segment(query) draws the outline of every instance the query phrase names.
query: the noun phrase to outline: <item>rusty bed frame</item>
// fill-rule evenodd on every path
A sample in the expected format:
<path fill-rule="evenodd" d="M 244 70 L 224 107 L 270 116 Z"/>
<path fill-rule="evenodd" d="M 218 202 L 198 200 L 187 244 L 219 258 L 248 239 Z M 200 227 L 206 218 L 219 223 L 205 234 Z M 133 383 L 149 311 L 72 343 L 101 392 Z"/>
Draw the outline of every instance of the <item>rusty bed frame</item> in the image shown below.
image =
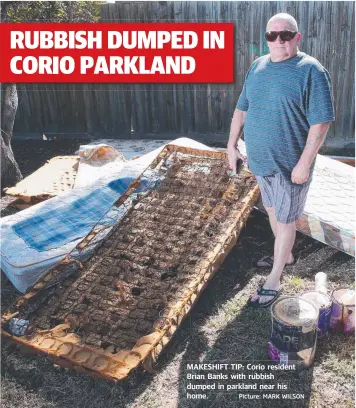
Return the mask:
<path fill-rule="evenodd" d="M 142 364 L 148 371 L 196 302 L 202 292 L 236 242 L 241 231 L 251 211 L 259 196 L 259 189 L 252 175 L 245 167 L 239 171 L 248 181 L 249 185 L 244 196 L 232 205 L 232 209 L 228 215 L 229 223 L 228 227 L 220 233 L 219 239 L 214 245 L 195 265 L 194 274 L 186 281 L 182 290 L 183 294 L 170 305 L 163 319 L 158 319 L 153 325 L 150 333 L 140 337 L 132 348 L 115 350 L 111 347 L 94 347 L 87 344 L 81 344 L 81 337 L 73 328 L 73 323 L 67 319 L 55 326 L 44 330 L 37 330 L 23 336 L 14 336 L 8 329 L 8 324 L 11 318 L 21 315 L 22 310 L 34 299 L 39 299 L 46 289 L 46 284 L 58 274 L 59 269 L 67 264 L 75 263 L 82 267 L 78 261 L 71 259 L 71 254 L 56 265 L 43 277 L 23 296 L 17 299 L 15 306 L 4 313 L 2 317 L 2 335 L 4 340 L 8 340 L 36 352 L 47 355 L 58 365 L 109 380 L 120 380 L 126 377 L 131 370 Z M 157 169 L 169 159 L 178 154 L 191 160 L 219 160 L 222 167 L 227 161 L 226 152 L 209 151 L 173 145 L 167 145 L 148 168 Z M 234 178 L 229 176 L 226 189 L 218 201 L 217 209 L 226 200 L 233 199 Z M 127 201 L 130 196 L 140 184 L 142 174 L 130 186 L 115 204 L 118 207 Z M 76 249 L 80 251 L 87 247 L 96 235 L 97 231 L 95 228 L 83 239 Z M 120 220 L 118 226 L 122 225 Z"/>

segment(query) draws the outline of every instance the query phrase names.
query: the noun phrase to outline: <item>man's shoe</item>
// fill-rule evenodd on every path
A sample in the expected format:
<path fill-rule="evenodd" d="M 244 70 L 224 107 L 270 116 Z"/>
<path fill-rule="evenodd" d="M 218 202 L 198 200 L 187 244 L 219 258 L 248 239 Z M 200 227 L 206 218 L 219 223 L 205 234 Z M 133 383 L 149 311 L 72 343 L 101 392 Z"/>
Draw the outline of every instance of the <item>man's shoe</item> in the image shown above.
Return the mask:
<path fill-rule="evenodd" d="M 273 304 L 276 299 L 280 296 L 283 290 L 282 287 L 280 290 L 276 291 L 277 290 L 264 289 L 264 288 L 260 286 L 257 291 L 258 296 L 271 296 L 271 299 L 266 302 L 260 303 L 260 298 L 259 298 L 252 302 L 252 298 L 254 295 L 250 297 L 248 301 L 248 305 L 255 308 L 266 308 Z"/>

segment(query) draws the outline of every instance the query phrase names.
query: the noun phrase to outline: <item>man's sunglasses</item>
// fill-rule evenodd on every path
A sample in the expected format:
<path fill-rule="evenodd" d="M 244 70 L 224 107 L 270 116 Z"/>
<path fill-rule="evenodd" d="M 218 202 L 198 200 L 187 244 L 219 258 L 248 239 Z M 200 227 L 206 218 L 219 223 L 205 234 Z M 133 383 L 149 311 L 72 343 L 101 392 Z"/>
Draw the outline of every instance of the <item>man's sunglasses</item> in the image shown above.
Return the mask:
<path fill-rule="evenodd" d="M 265 39 L 269 42 L 275 42 L 278 37 L 279 34 L 281 40 L 284 41 L 289 41 L 293 39 L 298 32 L 296 31 L 282 30 L 284 31 L 269 31 L 265 33 Z"/>

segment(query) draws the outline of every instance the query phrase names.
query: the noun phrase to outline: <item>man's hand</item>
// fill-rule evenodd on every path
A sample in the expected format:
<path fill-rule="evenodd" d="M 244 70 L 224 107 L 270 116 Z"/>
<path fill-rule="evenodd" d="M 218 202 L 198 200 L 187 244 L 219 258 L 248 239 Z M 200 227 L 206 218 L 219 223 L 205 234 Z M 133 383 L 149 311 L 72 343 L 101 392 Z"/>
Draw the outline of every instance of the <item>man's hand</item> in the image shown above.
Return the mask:
<path fill-rule="evenodd" d="M 227 148 L 228 152 L 228 156 L 229 166 L 234 173 L 236 174 L 237 170 L 237 160 L 239 159 L 243 159 L 243 158 L 236 146 L 229 144 L 228 144 Z"/>
<path fill-rule="evenodd" d="M 306 182 L 308 180 L 310 171 L 310 166 L 299 161 L 295 167 L 294 168 L 291 175 L 291 181 L 296 184 L 302 184 Z"/>

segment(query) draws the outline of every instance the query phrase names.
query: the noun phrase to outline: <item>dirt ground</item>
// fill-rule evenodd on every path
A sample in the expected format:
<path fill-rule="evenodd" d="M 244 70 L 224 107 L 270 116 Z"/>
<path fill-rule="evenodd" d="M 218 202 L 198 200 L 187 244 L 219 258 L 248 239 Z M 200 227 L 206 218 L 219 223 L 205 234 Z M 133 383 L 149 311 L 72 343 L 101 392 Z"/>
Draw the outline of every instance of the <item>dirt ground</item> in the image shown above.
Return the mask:
<path fill-rule="evenodd" d="M 264 255 L 272 253 L 273 240 L 266 216 L 257 211 L 253 211 L 238 241 L 192 311 L 161 355 L 154 374 L 138 370 L 123 382 L 114 384 L 56 367 L 47 358 L 23 355 L 12 344 L 2 344 L 2 406 L 8 408 L 22 407 L 91 408 L 140 408 L 241 407 L 280 407 L 343 408 L 354 407 L 354 373 L 355 367 L 354 336 L 328 334 L 318 342 L 313 367 L 288 377 L 291 392 L 305 393 L 305 400 L 275 401 L 238 401 L 236 393 L 215 393 L 206 401 L 194 401 L 186 399 L 186 388 L 185 369 L 187 362 L 206 362 L 259 361 L 267 359 L 266 349 L 271 325 L 270 310 L 254 310 L 246 306 L 247 298 L 254 292 L 259 279 L 269 273 L 269 269 L 261 269 L 254 266 L 257 260 Z M 297 294 L 313 288 L 314 275 L 321 270 L 327 273 L 330 289 L 338 287 L 354 287 L 354 258 L 327 246 L 297 232 L 297 238 L 294 253 L 298 260 L 294 266 L 287 267 L 283 275 L 284 294 Z M 17 157 L 25 176 L 44 163 L 37 156 L 35 165 L 29 149 L 23 149 L 24 159 Z M 17 293 L 2 274 L 2 306 L 8 304 Z M 71 154 L 78 148 L 73 144 L 67 150 L 43 151 L 40 158 L 46 160 L 58 154 Z M 32 152 L 38 150 L 34 146 Z"/>

